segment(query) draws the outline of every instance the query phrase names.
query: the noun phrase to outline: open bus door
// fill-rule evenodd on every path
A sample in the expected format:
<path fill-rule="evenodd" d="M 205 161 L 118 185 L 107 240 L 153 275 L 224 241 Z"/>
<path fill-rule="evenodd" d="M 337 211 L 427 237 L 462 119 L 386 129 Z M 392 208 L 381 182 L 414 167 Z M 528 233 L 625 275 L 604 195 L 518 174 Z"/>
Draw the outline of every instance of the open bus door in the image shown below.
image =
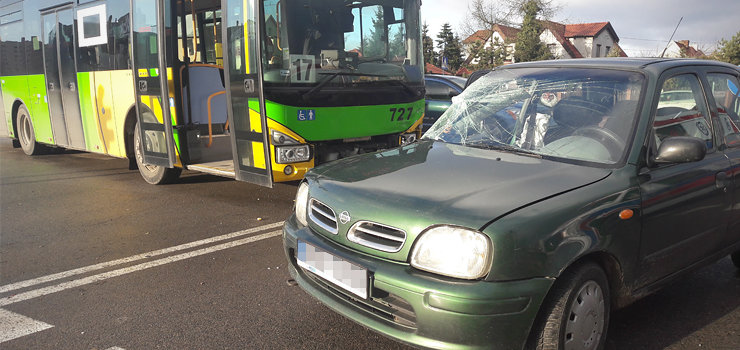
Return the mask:
<path fill-rule="evenodd" d="M 260 62 L 261 48 L 258 44 L 260 35 L 259 1 L 251 0 L 222 0 L 223 15 L 226 25 L 222 26 L 224 42 L 224 58 L 228 120 L 231 126 L 231 138 L 235 169 L 235 176 L 237 180 L 253 183 L 272 188 L 272 176 L 268 129 L 263 92 L 262 69 Z"/>
<path fill-rule="evenodd" d="M 166 168 L 173 168 L 176 162 L 176 158 L 171 115 L 170 111 L 171 105 L 167 81 L 167 69 L 164 45 L 165 41 L 165 5 L 162 0 L 131 0 L 131 20 L 133 52 L 132 61 L 135 80 L 136 107 L 138 127 L 138 143 L 133 147 L 139 147 L 136 152 L 138 165 L 155 166 Z M 146 181 L 153 183 L 145 176 Z M 174 169 L 160 169 L 165 171 Z"/>

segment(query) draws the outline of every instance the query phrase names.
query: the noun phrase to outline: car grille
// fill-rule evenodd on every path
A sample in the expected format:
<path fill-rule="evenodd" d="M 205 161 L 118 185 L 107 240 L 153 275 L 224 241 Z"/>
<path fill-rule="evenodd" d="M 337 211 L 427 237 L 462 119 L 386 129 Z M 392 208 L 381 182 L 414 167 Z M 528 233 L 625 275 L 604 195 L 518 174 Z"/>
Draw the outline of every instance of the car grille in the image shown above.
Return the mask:
<path fill-rule="evenodd" d="M 338 229 L 336 215 L 332 209 L 326 205 L 315 199 L 311 199 L 310 203 L 309 214 L 310 220 L 320 227 L 329 232 L 333 234 L 338 234 Z"/>
<path fill-rule="evenodd" d="M 348 240 L 355 243 L 385 252 L 398 252 L 402 247 L 406 238 L 406 232 L 402 230 L 381 224 L 364 221 L 359 221 L 350 229 L 347 235 Z"/>

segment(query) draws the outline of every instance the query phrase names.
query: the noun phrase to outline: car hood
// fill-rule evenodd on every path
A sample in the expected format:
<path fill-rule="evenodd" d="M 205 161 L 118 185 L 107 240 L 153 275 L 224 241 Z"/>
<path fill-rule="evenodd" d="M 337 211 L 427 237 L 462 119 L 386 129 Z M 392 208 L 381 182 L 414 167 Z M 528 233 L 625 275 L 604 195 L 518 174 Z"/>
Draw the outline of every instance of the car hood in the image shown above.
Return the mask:
<path fill-rule="evenodd" d="M 434 224 L 450 224 L 480 229 L 496 218 L 529 204 L 604 179 L 612 172 L 608 169 L 594 168 L 543 159 L 526 155 L 490 150 L 486 150 L 432 141 L 423 141 L 386 151 L 340 160 L 315 169 L 306 176 L 312 180 L 310 195 L 333 209 L 337 216 L 345 210 L 350 218 L 346 224 L 339 224 L 339 232 L 346 232 L 356 221 L 365 220 L 403 229 L 407 234 L 407 242 L 412 242 L 423 229 Z M 334 240 L 342 240 L 340 235 L 331 235 Z M 391 258 L 406 258 L 399 256 L 387 256 Z"/>

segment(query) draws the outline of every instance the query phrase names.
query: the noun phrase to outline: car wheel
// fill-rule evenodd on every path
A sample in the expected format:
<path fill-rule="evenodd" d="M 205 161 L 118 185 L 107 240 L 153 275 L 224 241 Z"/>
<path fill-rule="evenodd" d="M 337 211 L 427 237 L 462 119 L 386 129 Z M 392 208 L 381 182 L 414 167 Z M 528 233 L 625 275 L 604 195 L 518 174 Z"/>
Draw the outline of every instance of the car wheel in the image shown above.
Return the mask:
<path fill-rule="evenodd" d="M 738 268 L 740 268 L 740 251 L 737 251 L 733 253 L 732 252 L 731 257 L 732 261 L 734 265 Z"/>
<path fill-rule="evenodd" d="M 144 164 L 142 145 L 138 122 L 135 127 L 134 136 L 134 150 L 136 162 L 140 173 L 142 176 L 148 183 L 156 185 L 172 183 L 178 179 L 182 171 L 182 168 L 169 168 L 161 166 L 149 165 Z"/>
<path fill-rule="evenodd" d="M 571 267 L 557 279 L 541 308 L 534 325 L 527 344 L 527 349 L 546 350 L 566 350 L 573 349 L 598 350 L 604 347 L 610 311 L 610 299 L 607 279 L 602 269 L 595 263 L 589 262 Z"/>
<path fill-rule="evenodd" d="M 17 124 L 18 129 L 17 135 L 20 146 L 27 155 L 36 155 L 45 154 L 47 150 L 46 146 L 37 142 L 36 141 L 34 127 L 28 111 L 25 106 L 21 105 L 17 112 Z"/>

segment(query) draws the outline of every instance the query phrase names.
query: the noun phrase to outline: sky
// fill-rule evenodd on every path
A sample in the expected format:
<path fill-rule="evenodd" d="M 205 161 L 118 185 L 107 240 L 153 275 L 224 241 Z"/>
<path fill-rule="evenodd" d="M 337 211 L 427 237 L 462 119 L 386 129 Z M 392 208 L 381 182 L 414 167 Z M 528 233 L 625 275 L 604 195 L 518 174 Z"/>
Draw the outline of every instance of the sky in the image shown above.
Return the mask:
<path fill-rule="evenodd" d="M 672 40 L 688 40 L 707 53 L 714 50 L 718 41 L 723 38 L 729 40 L 740 31 L 740 0 L 561 0 L 562 10 L 555 15 L 554 21 L 567 24 L 601 22 L 610 22 L 620 40 L 619 45 L 630 57 L 641 57 L 660 54 L 663 50 L 682 16 L 683 18 Z M 449 23 L 452 29 L 464 39 L 461 31 L 464 20 L 469 11 L 467 5 L 470 0 L 422 0 L 422 18 L 429 26 L 429 33 L 435 40 L 444 23 Z"/>

